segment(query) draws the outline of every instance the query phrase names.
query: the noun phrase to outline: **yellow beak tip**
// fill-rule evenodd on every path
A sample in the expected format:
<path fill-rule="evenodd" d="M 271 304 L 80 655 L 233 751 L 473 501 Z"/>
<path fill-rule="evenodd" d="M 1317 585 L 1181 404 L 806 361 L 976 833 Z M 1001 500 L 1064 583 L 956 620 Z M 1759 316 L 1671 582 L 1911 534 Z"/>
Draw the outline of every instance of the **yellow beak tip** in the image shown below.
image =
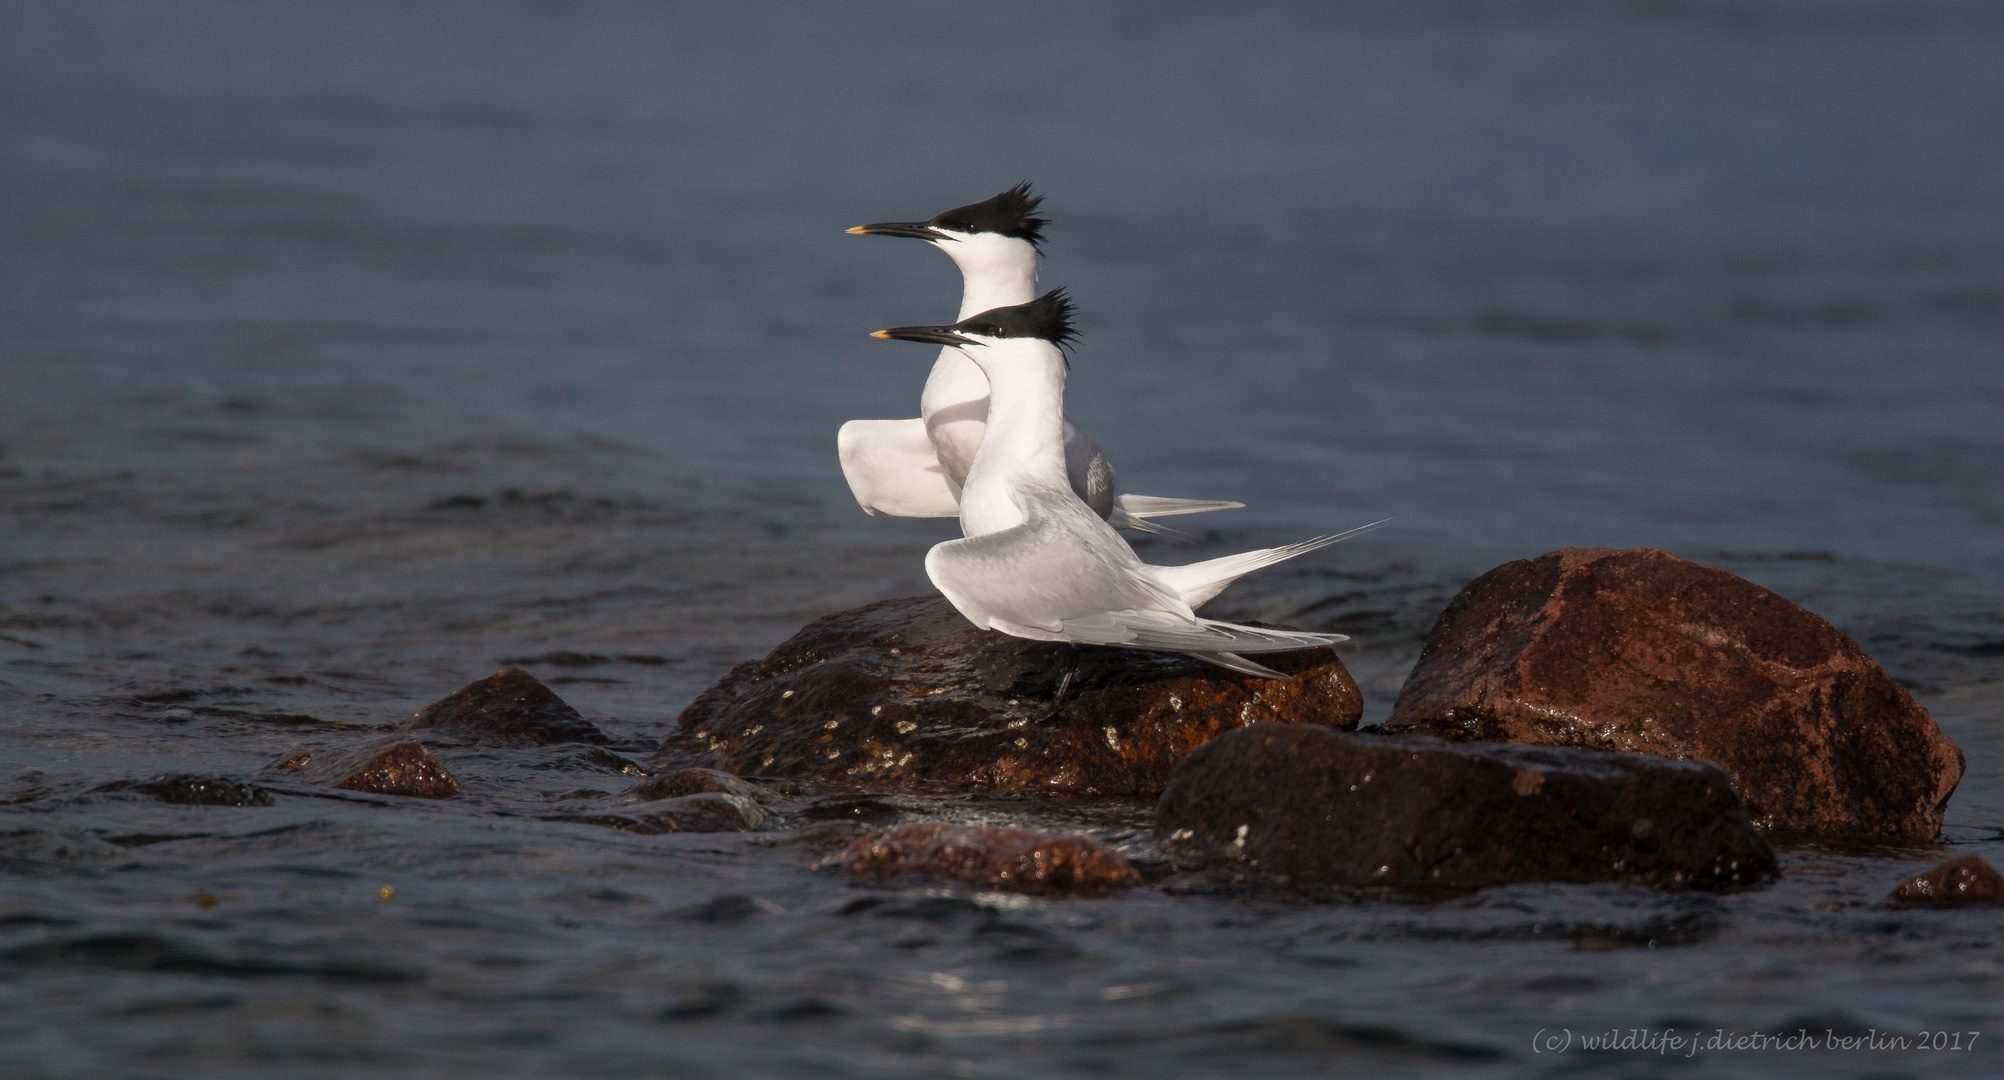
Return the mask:
<path fill-rule="evenodd" d="M 878 330 L 870 333 L 870 337 L 888 339 L 892 335 L 886 330 Z"/>
<path fill-rule="evenodd" d="M 866 226 L 855 226 L 844 231 L 849 234 L 862 235 L 867 234 L 868 230 Z"/>

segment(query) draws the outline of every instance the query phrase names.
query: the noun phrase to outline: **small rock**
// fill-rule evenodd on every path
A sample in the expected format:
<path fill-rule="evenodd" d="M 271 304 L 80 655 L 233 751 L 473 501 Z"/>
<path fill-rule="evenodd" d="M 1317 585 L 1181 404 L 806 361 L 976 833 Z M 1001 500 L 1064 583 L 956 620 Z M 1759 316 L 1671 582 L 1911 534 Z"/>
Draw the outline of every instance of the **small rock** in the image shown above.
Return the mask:
<path fill-rule="evenodd" d="M 711 769 L 697 768 L 684 768 L 653 776 L 631 788 L 620 797 L 624 800 L 653 801 L 706 792 L 719 792 L 738 796 L 762 804 L 774 802 L 776 795 L 767 789 L 730 774 Z"/>
<path fill-rule="evenodd" d="M 655 763 L 820 781 L 832 787 L 880 791 L 980 788 L 1091 794 L 1155 794 L 1181 756 L 1219 732 L 1262 722 L 1355 726 L 1362 714 L 1361 693 L 1331 649 L 1261 655 L 1261 662 L 1295 676 L 1287 682 L 1246 676 L 1176 654 L 1030 641 L 973 627 L 940 596 L 887 600 L 815 621 L 760 661 L 740 665 L 689 705 L 654 759 Z M 1053 700 L 1067 666 L 1076 671 L 1062 706 Z"/>
<path fill-rule="evenodd" d="M 543 820 L 597 825 L 645 835 L 673 833 L 706 833 L 756 830 L 765 824 L 770 815 L 754 799 L 722 792 L 701 792 L 622 808 L 616 813 L 551 815 Z"/>
<path fill-rule="evenodd" d="M 1888 898 L 1903 903 L 1954 905 L 1972 903 L 1993 903 L 2004 898 L 2004 876 L 1984 860 L 1974 855 L 1966 855 L 1949 860 L 1902 884 Z"/>
<path fill-rule="evenodd" d="M 1085 894 L 1140 885 L 1142 878 L 1119 854 L 1088 836 L 1036 832 L 1019 828 L 931 823 L 908 826 L 864 836 L 827 861 L 826 865 L 842 865 L 858 879 L 886 879 L 909 873 L 955 879 L 990 888 L 1037 894 Z"/>
<path fill-rule="evenodd" d="M 1157 806 L 1156 829 L 1171 857 L 1201 862 L 1243 883 L 1310 892 L 1327 887 L 1418 891 L 1471 889 L 1512 882 L 1628 882 L 1659 886 L 1711 888 L 1760 882 L 1776 875 L 1776 859 L 1765 838 L 1753 827 L 1725 771 L 1711 765 L 1605 752 L 1353 734 L 1310 725 L 1265 725 L 1220 735 L 1180 763 Z"/>
<path fill-rule="evenodd" d="M 1945 805 L 1963 773 L 1963 755 L 1920 706 L 1851 640 L 1825 620 L 1742 578 L 1653 549 L 1567 549 L 1497 567 L 1463 589 L 1440 616 L 1385 728 L 1450 738 L 1586 747 L 1714 762 L 1731 773 L 1757 825 L 1791 837 L 1914 843 L 1937 835 Z"/>
<path fill-rule="evenodd" d="M 177 805 L 246 807 L 275 805 L 270 793 L 254 785 L 225 778 L 172 773 L 141 780 L 116 781 L 92 788 L 90 792 L 132 791 L 150 795 L 164 802 Z"/>
<path fill-rule="evenodd" d="M 410 739 L 386 738 L 348 751 L 320 751 L 296 753 L 272 765 L 271 770 L 310 782 L 358 792 L 435 799 L 449 798 L 461 794 L 461 786 L 422 744 Z"/>
<path fill-rule="evenodd" d="M 872 798 L 837 797 L 813 802 L 794 812 L 798 819 L 814 821 L 847 821 L 865 824 L 882 825 L 904 816 L 907 811 L 897 805 Z"/>
<path fill-rule="evenodd" d="M 421 710 L 395 727 L 399 731 L 437 730 L 479 745 L 504 746 L 539 746 L 566 743 L 608 744 L 610 739 L 540 681 L 521 669 L 507 666 L 495 674 L 469 684 Z"/>

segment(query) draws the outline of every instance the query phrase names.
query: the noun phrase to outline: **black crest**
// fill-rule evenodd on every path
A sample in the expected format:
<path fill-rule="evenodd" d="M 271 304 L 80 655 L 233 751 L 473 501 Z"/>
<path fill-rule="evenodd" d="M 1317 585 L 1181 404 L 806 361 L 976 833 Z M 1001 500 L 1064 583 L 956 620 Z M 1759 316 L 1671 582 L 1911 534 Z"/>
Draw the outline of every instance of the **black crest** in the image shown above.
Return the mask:
<path fill-rule="evenodd" d="M 993 233 L 1025 240 L 1041 251 L 1042 229 L 1048 222 L 1047 218 L 1036 216 L 1035 212 L 1043 200 L 1043 196 L 1032 194 L 1029 182 L 1024 181 L 986 200 L 945 211 L 927 222 L 932 226 L 964 233 Z"/>
<path fill-rule="evenodd" d="M 1065 349 L 1080 336 L 1071 321 L 1076 310 L 1064 288 L 1056 288 L 1026 304 L 993 309 L 977 314 L 955 325 L 955 331 L 999 338 L 1030 337 L 1043 339 Z"/>

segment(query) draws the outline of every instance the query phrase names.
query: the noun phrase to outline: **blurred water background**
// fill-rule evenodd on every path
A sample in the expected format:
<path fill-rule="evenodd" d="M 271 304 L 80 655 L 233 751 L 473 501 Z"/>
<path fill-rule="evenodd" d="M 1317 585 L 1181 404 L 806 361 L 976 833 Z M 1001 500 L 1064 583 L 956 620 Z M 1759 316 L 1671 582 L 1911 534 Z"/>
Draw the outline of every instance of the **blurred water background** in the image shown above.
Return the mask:
<path fill-rule="evenodd" d="M 1776 888 L 1716 898 L 1577 886 L 1501 889 L 1450 904 L 1319 907 L 1160 893 L 1069 904 L 860 889 L 807 869 L 810 853 L 738 837 L 644 837 L 536 819 L 573 792 L 630 784 L 591 755 L 449 751 L 468 797 L 418 808 L 283 795 L 273 807 L 178 807 L 88 788 L 170 770 L 247 778 L 272 757 L 391 722 L 506 660 L 522 662 L 619 738 L 648 740 L 714 678 L 827 611 L 928 589 L 919 560 L 953 525 L 863 517 L 841 482 L 832 433 L 846 418 L 913 416 L 930 350 L 868 340 L 868 329 L 950 318 L 960 287 L 947 259 L 917 243 L 843 235 L 849 224 L 924 217 L 1029 178 L 1049 197 L 1045 283 L 1071 288 L 1084 313 L 1069 410 L 1107 449 L 1129 492 L 1245 500 L 1187 545 L 1144 541 L 1144 557 L 1171 563 L 1393 517 L 1382 531 L 1234 587 L 1210 611 L 1348 631 L 1370 722 L 1383 719 L 1434 615 L 1461 584 L 1496 563 L 1570 545 L 1656 546 L 1745 575 L 1833 619 L 1919 696 L 1970 756 L 1945 840 L 1997 861 L 2004 813 L 2004 8 L 1940 0 L 1274 4 L 14 3 L 0 9 L 0 1060 L 9 1076 L 441 1076 L 1656 1075 L 1996 1075 L 2004 1033 L 1996 915 L 1876 907 L 1899 877 L 1947 851 L 1787 852 Z M 1974 1052 L 1719 1053 L 1695 1058 L 1532 1053 L 1535 1031 L 1670 1028 L 1984 1031 Z M 1144 807 L 1101 807 L 1086 823 L 1117 843 L 1146 846 Z M 973 804 L 914 808 L 971 819 L 1004 812 Z"/>

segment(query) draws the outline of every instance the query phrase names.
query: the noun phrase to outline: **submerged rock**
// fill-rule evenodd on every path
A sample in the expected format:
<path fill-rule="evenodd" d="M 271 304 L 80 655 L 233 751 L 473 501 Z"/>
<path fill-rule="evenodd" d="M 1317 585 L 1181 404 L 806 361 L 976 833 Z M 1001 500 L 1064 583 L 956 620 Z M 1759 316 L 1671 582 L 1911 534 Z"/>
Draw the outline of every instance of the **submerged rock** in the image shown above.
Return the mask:
<path fill-rule="evenodd" d="M 1947 861 L 1903 883 L 1888 898 L 1902 903 L 1941 904 L 1993 903 L 2004 899 L 2004 876 L 1984 860 L 1974 855 L 1965 855 Z"/>
<path fill-rule="evenodd" d="M 608 744 L 610 739 L 545 685 L 521 668 L 505 667 L 495 674 L 466 685 L 395 726 L 398 731 L 434 730 L 479 745 L 504 746 L 539 746 L 565 743 Z"/>
<path fill-rule="evenodd" d="M 763 660 L 739 665 L 685 709 L 655 758 L 656 763 L 819 781 L 831 786 L 870 790 L 921 790 L 938 787 L 1115 794 L 1155 794 L 1179 758 L 1219 732 L 1263 721 L 1354 727 L 1362 714 L 1361 693 L 1330 649 L 1261 655 L 1261 662 L 1295 676 L 1286 682 L 1243 675 L 1176 654 L 1035 642 L 974 628 L 940 596 L 885 601 L 822 618 L 804 628 Z M 1054 700 L 1067 667 L 1075 672 L 1062 704 Z"/>
<path fill-rule="evenodd" d="M 1497 567 L 1463 589 L 1440 616 L 1397 702 L 1386 730 L 1422 732 L 1456 740 L 1489 740 L 1614 750 L 1714 762 L 1731 773 L 1756 824 L 1784 835 L 1891 842 L 1925 841 L 1937 834 L 1947 800 L 1961 778 L 1964 757 L 1922 708 L 1852 641 L 1825 620 L 1742 578 L 1653 549 L 1567 549 Z"/>
<path fill-rule="evenodd" d="M 423 745 L 413 740 L 393 737 L 374 741 L 361 747 L 343 751 L 319 751 L 296 753 L 272 765 L 274 771 L 313 783 L 351 791 L 433 799 L 451 798 L 462 793 L 460 784 Z"/>
<path fill-rule="evenodd" d="M 751 831 L 762 827 L 769 818 L 768 812 L 754 799 L 724 792 L 708 791 L 623 807 L 616 812 L 551 815 L 543 820 L 597 825 L 645 835 L 672 833 L 693 833 Z"/>
<path fill-rule="evenodd" d="M 621 799 L 647 801 L 669 799 L 698 793 L 715 792 L 738 796 L 764 805 L 775 801 L 776 794 L 768 789 L 730 774 L 711 769 L 697 768 L 683 768 L 651 777 L 634 786 L 622 795 Z"/>
<path fill-rule="evenodd" d="M 120 780 L 90 788 L 90 792 L 134 791 L 175 805 L 247 807 L 275 805 L 271 795 L 255 785 L 226 778 L 171 773 L 140 780 Z"/>
<path fill-rule="evenodd" d="M 1775 854 L 1750 821 L 1725 772 L 1713 765 L 1576 749 L 1453 743 L 1428 738 L 1362 735 L 1306 725 L 1264 725 L 1219 736 L 1182 761 L 1157 805 L 1156 828 L 1167 852 L 1180 861 L 1199 861 L 1240 882 L 1310 892 L 1327 887 L 1421 891 L 1471 889 L 1512 882 L 1627 882 L 1658 886 L 1714 888 L 1765 881 L 1776 874 Z"/>
<path fill-rule="evenodd" d="M 1095 839 L 1081 835 L 1044 833 L 1018 828 L 930 823 L 906 826 L 861 837 L 823 864 L 844 866 L 855 879 L 882 880 L 910 874 L 949 878 L 991 888 L 1044 895 L 1089 894 L 1141 884 L 1140 874 L 1117 853 Z"/>

